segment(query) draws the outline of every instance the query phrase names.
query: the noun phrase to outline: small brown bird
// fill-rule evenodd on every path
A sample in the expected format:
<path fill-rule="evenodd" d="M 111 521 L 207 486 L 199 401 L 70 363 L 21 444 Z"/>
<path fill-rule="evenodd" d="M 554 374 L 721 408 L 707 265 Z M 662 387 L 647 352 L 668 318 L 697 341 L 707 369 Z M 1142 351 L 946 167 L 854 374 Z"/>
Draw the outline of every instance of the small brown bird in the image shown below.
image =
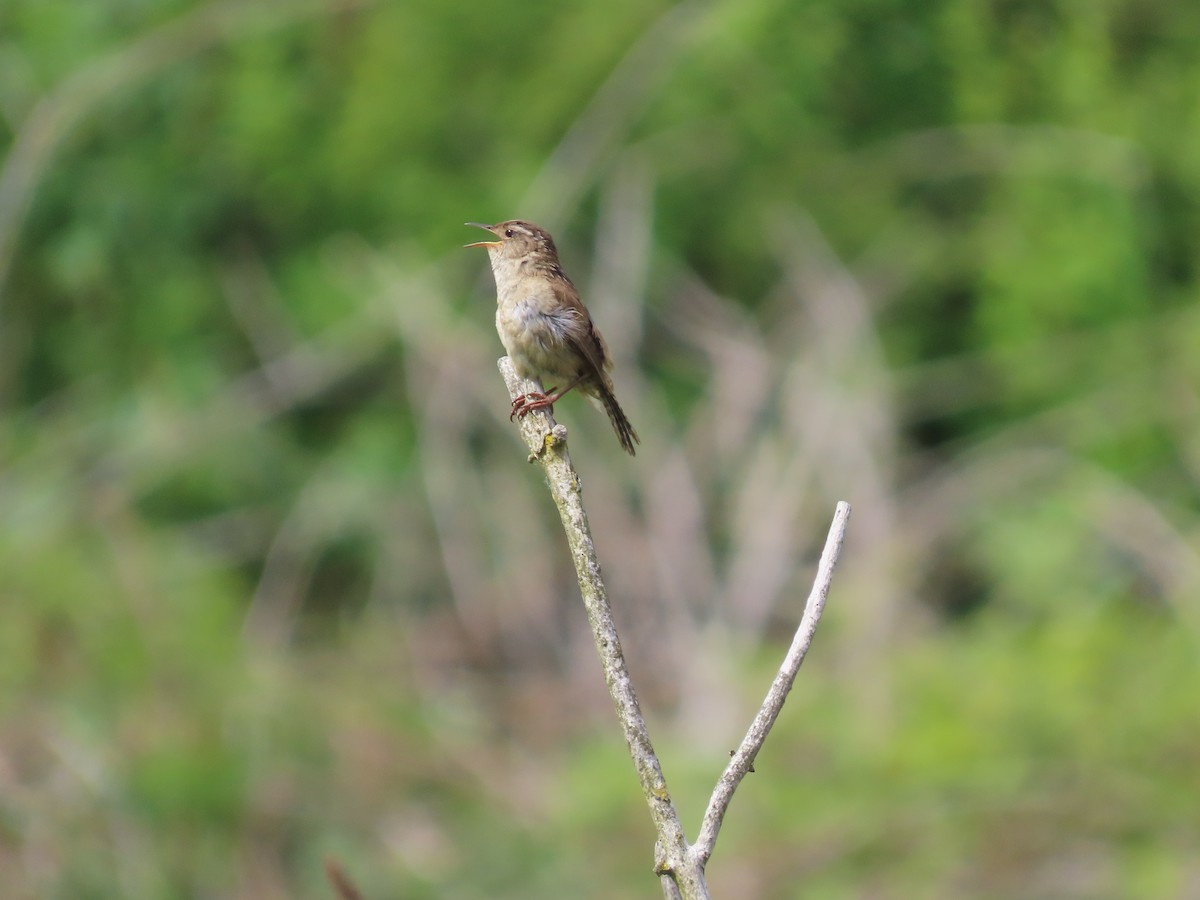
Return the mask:
<path fill-rule="evenodd" d="M 624 449 L 633 456 L 639 437 L 615 398 L 610 373 L 613 363 L 604 339 L 596 328 L 573 283 L 561 268 L 553 239 L 543 228 L 528 222 L 513 220 L 492 225 L 465 223 L 491 232 L 498 240 L 469 243 L 466 247 L 487 247 L 497 289 L 496 330 L 518 374 L 524 378 L 566 383 L 561 390 L 551 387 L 544 392 L 530 392 L 513 400 L 512 415 L 522 417 L 532 410 L 548 408 L 574 387 L 602 403 Z"/>

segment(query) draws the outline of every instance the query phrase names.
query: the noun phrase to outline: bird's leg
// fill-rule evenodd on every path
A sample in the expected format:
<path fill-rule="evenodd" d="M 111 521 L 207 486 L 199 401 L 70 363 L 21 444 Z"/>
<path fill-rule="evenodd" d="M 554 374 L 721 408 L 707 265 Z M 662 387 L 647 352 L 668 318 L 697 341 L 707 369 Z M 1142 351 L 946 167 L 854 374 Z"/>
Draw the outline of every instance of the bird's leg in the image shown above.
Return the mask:
<path fill-rule="evenodd" d="M 521 395 L 513 401 L 513 409 L 510 419 L 514 416 L 522 418 L 530 412 L 536 410 L 552 408 L 553 404 L 582 381 L 587 373 L 580 373 L 565 387 L 556 393 L 556 389 L 552 387 L 543 392 L 531 392 Z"/>

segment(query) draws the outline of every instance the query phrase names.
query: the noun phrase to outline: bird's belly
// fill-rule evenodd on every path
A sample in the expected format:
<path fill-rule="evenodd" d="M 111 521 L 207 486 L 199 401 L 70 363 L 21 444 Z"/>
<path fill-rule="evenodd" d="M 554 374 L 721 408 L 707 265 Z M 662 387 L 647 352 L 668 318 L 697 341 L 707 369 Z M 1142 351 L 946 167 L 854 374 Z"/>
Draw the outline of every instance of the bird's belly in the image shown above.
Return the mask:
<path fill-rule="evenodd" d="M 521 301 L 502 305 L 497 308 L 496 325 L 499 336 L 518 374 L 525 378 L 544 380 L 560 380 L 573 378 L 575 356 L 565 341 L 564 325 L 555 315 L 544 313 L 536 302 Z"/>

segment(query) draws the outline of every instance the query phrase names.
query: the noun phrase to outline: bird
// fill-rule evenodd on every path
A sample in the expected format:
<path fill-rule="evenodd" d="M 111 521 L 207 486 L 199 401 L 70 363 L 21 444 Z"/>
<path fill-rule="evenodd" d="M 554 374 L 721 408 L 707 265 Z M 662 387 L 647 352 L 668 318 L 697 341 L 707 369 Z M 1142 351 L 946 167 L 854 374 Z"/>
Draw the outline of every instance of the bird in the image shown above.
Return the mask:
<path fill-rule="evenodd" d="M 574 284 L 562 269 L 554 240 L 546 230 L 528 221 L 510 220 L 494 224 L 464 223 L 490 232 L 496 239 L 469 243 L 463 246 L 487 248 L 497 290 L 496 329 L 518 375 L 523 378 L 565 384 L 561 391 L 553 387 L 519 396 L 513 402 L 511 416 L 523 417 L 533 410 L 549 408 L 573 388 L 601 402 L 624 450 L 633 456 L 640 439 L 614 395 L 614 385 L 609 374 L 614 364 L 606 343 L 593 321 Z"/>

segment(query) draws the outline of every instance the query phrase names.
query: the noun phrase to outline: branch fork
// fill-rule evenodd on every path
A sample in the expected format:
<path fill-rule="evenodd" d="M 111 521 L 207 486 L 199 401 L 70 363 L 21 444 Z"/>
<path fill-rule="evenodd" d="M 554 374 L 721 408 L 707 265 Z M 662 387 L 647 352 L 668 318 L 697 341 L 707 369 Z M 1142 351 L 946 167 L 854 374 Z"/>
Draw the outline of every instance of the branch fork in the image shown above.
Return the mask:
<path fill-rule="evenodd" d="M 659 877 L 665 897 L 692 900 L 709 897 L 704 869 L 713 851 L 722 821 L 738 785 L 748 772 L 779 715 L 809 647 L 824 608 L 850 514 L 850 504 L 839 501 L 800 624 L 789 649 L 758 713 L 716 784 L 703 817 L 697 842 L 690 845 L 669 793 L 666 780 L 653 746 L 626 666 L 584 510 L 579 479 L 568 454 L 566 427 L 556 423 L 548 409 L 537 409 L 519 420 L 521 433 L 530 449 L 529 462 L 541 462 L 567 537 L 588 618 L 608 687 L 657 833 L 654 871 Z M 497 363 L 513 399 L 540 390 L 540 384 L 518 377 L 510 360 L 505 356 Z"/>

